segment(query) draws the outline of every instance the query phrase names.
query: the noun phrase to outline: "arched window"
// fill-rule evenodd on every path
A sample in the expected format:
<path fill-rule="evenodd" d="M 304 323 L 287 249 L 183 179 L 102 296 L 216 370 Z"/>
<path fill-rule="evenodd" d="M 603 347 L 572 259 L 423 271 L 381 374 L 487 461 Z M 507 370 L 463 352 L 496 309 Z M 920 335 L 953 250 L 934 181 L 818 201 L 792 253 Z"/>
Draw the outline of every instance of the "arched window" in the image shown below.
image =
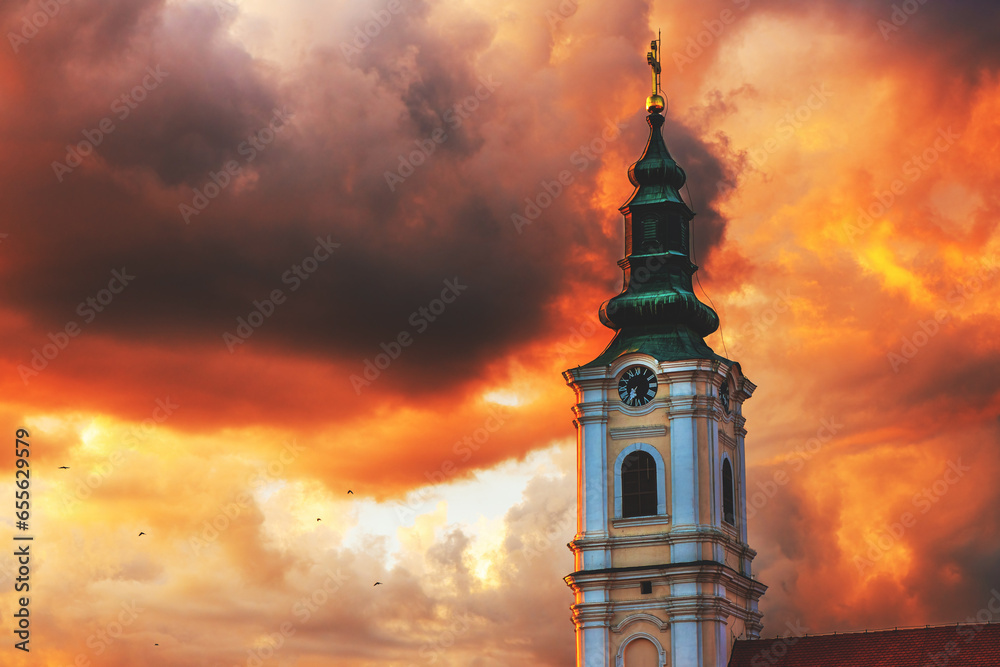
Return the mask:
<path fill-rule="evenodd" d="M 728 459 L 724 459 L 722 469 L 723 521 L 731 525 L 735 525 L 735 510 L 734 487 L 732 467 Z"/>
<path fill-rule="evenodd" d="M 667 508 L 667 493 L 666 466 L 661 454 L 656 448 L 646 443 L 632 443 L 621 450 L 615 458 L 614 467 L 614 519 L 658 517 L 663 521 L 668 521 Z M 626 490 L 631 499 L 625 502 Z M 637 456 L 643 453 L 647 458 Z"/>
<path fill-rule="evenodd" d="M 627 455 L 622 463 L 621 473 L 622 497 L 622 518 L 657 515 L 656 463 L 649 453 L 639 450 Z"/>

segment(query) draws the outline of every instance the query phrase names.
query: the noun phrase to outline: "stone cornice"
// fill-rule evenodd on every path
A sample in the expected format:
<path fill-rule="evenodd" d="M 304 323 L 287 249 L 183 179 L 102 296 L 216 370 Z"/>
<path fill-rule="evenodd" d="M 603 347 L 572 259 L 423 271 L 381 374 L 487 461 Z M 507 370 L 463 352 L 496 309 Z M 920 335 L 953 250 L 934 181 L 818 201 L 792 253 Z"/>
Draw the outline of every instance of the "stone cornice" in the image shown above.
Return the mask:
<path fill-rule="evenodd" d="M 758 553 L 726 530 L 708 525 L 702 525 L 695 528 L 669 528 L 664 532 L 635 535 L 596 537 L 576 537 L 568 544 L 573 551 L 584 551 L 638 547 L 691 543 L 714 544 L 732 549 L 739 555 L 752 560 Z M 654 522 L 669 526 L 669 515 L 657 515 L 656 519 L 663 520 Z"/>
<path fill-rule="evenodd" d="M 588 367 L 579 366 L 566 370 L 562 374 L 567 383 L 569 383 L 598 378 L 604 378 L 608 376 L 607 368 L 601 367 Z"/>
<path fill-rule="evenodd" d="M 767 591 L 767 586 L 738 572 L 727 565 L 713 561 L 695 561 L 682 563 L 650 565 L 576 572 L 566 576 L 564 580 L 574 592 L 628 588 L 634 588 L 642 581 L 652 580 L 672 584 L 721 584 L 726 591 L 731 592 L 751 600 L 757 600 Z M 667 605 L 668 610 L 683 611 L 690 600 L 701 601 L 719 599 L 715 596 L 698 593 L 693 595 L 672 595 L 659 599 L 659 605 Z M 612 605 L 611 601 L 604 603 L 594 603 L 590 604 Z M 628 604 L 620 602 L 615 605 Z"/>
<path fill-rule="evenodd" d="M 600 410 L 581 410 L 574 407 L 573 412 L 577 422 L 581 424 L 600 423 L 608 423 L 608 416 L 607 412 Z"/>
<path fill-rule="evenodd" d="M 607 415 L 613 412 L 617 412 L 628 417 L 645 417 L 662 412 L 665 418 L 680 417 L 695 417 L 715 420 L 716 416 L 716 399 L 712 396 L 698 395 L 665 396 L 656 398 L 640 408 L 631 408 L 617 401 L 590 401 L 577 403 L 572 409 L 574 416 L 599 415 Z"/>
<path fill-rule="evenodd" d="M 606 603 L 578 603 L 571 606 L 572 615 L 572 619 L 577 628 L 606 627 L 610 625 L 612 618 L 612 613 L 610 609 L 610 605 Z"/>
<path fill-rule="evenodd" d="M 697 359 L 692 360 L 660 362 L 660 368 L 663 373 L 678 374 L 700 374 L 707 378 L 712 374 L 718 372 L 718 370 L 723 364 L 719 360 Z"/>
<path fill-rule="evenodd" d="M 751 397 L 757 386 L 743 375 L 742 382 L 737 382 L 736 391 L 740 394 L 741 402 Z"/>

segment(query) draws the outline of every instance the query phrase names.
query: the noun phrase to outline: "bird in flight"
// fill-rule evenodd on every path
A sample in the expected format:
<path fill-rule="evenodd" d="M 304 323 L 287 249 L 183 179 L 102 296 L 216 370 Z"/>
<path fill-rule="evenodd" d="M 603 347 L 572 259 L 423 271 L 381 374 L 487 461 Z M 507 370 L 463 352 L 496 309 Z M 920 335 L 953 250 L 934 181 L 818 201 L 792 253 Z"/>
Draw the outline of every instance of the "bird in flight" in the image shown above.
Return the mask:
<path fill-rule="evenodd" d="M 319 518 L 315 519 L 318 521 L 321 521 L 321 519 Z"/>
<path fill-rule="evenodd" d="M 144 535 L 145 534 L 144 532 L 140 532 L 139 535 L 140 536 Z"/>
<path fill-rule="evenodd" d="M 347 494 L 353 494 L 353 491 L 349 489 L 347 492 Z"/>
<path fill-rule="evenodd" d="M 59 470 L 60 469 L 69 469 L 69 467 L 67 466 L 60 466 Z"/>
<path fill-rule="evenodd" d="M 376 582 L 373 585 L 373 586 L 377 586 L 382 584 L 382 582 Z"/>

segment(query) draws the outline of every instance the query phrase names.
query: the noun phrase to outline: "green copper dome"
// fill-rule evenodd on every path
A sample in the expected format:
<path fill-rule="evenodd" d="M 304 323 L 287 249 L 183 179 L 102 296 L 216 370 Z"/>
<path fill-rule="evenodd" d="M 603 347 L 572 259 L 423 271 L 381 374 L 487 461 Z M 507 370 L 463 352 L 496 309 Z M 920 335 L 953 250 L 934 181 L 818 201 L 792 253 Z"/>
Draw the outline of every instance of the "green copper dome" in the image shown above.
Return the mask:
<path fill-rule="evenodd" d="M 671 156 L 665 145 L 662 135 L 661 129 L 665 121 L 664 117 L 658 113 L 652 113 L 647 116 L 647 122 L 650 127 L 650 136 L 642 156 L 639 160 L 630 166 L 628 173 L 629 180 L 636 188 L 629 200 L 621 208 L 622 212 L 631 205 L 636 205 L 661 202 L 673 202 L 686 207 L 679 193 L 686 180 L 686 174 Z"/>
<path fill-rule="evenodd" d="M 714 310 L 700 301 L 694 293 L 691 279 L 698 267 L 690 261 L 690 225 L 694 214 L 679 194 L 686 181 L 686 174 L 668 152 L 662 136 L 663 117 L 655 106 L 646 119 L 650 129 L 649 139 L 641 158 L 629 168 L 629 179 L 636 188 L 620 210 L 624 216 L 625 232 L 625 257 L 618 262 L 624 273 L 622 292 L 601 305 L 600 316 L 602 323 L 618 332 L 607 349 L 589 365 L 606 365 L 622 354 L 637 352 L 649 354 L 661 361 L 674 361 L 690 359 L 725 359 L 713 352 L 703 339 L 718 329 L 720 320 Z"/>

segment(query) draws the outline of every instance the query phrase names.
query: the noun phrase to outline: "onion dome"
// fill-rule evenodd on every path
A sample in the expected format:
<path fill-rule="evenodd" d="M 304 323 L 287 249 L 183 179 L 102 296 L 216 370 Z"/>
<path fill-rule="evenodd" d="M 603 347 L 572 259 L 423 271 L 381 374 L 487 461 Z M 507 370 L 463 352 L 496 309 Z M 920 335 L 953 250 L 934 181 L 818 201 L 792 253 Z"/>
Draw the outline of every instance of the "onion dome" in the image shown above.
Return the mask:
<path fill-rule="evenodd" d="M 619 209 L 624 216 L 625 236 L 625 257 L 618 262 L 624 274 L 622 292 L 604 303 L 600 309 L 600 321 L 617 332 L 610 345 L 592 364 L 606 364 L 621 355 L 633 352 L 647 353 L 662 361 L 702 358 L 720 359 L 702 339 L 719 328 L 719 319 L 714 310 L 699 300 L 693 292 L 692 278 L 697 268 L 690 260 L 690 225 L 694 214 L 679 194 L 686 181 L 686 174 L 669 153 L 662 135 L 666 102 L 662 96 L 653 93 L 647 100 L 649 138 L 641 157 L 629 168 L 628 176 L 635 189 L 627 201 Z"/>

